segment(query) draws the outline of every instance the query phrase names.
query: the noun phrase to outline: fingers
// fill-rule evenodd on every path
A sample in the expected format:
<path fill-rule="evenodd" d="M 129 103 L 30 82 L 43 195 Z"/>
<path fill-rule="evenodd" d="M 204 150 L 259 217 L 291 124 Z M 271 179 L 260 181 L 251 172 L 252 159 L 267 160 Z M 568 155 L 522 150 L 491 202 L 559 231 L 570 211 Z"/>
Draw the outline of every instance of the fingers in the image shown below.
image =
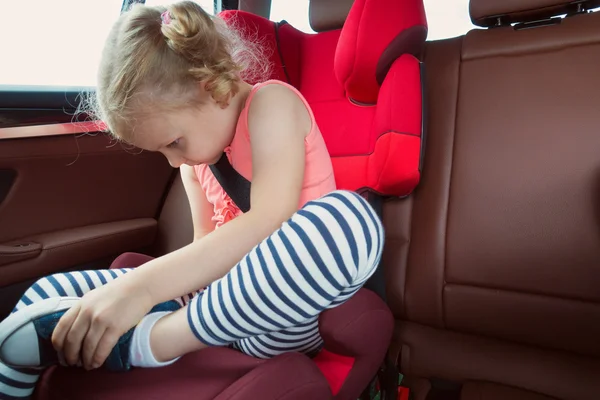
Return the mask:
<path fill-rule="evenodd" d="M 65 341 L 68 334 L 73 323 L 77 317 L 80 311 L 80 304 L 77 304 L 67 311 L 60 319 L 58 323 L 53 332 L 51 340 L 54 347 L 57 352 L 62 353 L 65 345 Z"/>
<path fill-rule="evenodd" d="M 71 326 L 66 336 L 62 350 L 66 361 L 68 365 L 76 365 L 80 359 L 80 354 L 83 342 L 90 328 L 93 319 L 89 317 L 90 313 L 86 310 L 82 310 L 78 314 Z M 96 325 L 95 329 L 99 329 Z"/>
<path fill-rule="evenodd" d="M 87 310 L 82 310 L 80 305 L 76 305 L 69 310 L 62 316 L 53 333 L 52 338 L 53 345 L 57 352 L 61 352 L 64 356 L 67 365 L 76 365 L 81 361 L 84 368 L 89 369 L 97 368 L 103 364 L 118 340 L 120 336 L 109 329 L 106 319 L 100 314 L 93 316 L 91 312 Z"/>
<path fill-rule="evenodd" d="M 93 363 L 92 368 L 96 368 L 100 367 L 104 363 L 114 347 L 115 347 L 121 335 L 114 330 L 110 329 L 107 329 L 98 343 L 95 354 L 93 358 Z"/>
<path fill-rule="evenodd" d="M 106 333 L 108 329 L 104 329 L 94 326 L 92 326 L 88 331 L 83 342 L 82 351 L 82 359 L 83 367 L 88 370 L 98 367 L 95 366 L 94 357 L 96 353 L 98 345 L 103 337 Z M 104 362 L 102 361 L 98 366 Z"/>

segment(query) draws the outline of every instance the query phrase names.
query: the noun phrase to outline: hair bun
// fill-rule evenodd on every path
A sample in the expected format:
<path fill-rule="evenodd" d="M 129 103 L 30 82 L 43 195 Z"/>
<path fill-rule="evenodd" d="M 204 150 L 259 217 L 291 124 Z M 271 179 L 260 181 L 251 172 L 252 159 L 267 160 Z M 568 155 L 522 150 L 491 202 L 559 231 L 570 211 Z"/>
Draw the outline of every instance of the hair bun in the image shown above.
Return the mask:
<path fill-rule="evenodd" d="M 205 47 L 215 48 L 219 44 L 219 40 L 214 34 L 215 28 L 214 23 L 210 15 L 203 10 L 201 6 L 192 1 L 185 1 L 171 5 L 167 10 L 171 19 L 167 23 L 163 23 L 161 30 L 172 50 L 187 58 L 189 58 L 187 53 L 192 50 L 198 50 L 198 45 L 202 45 L 209 52 L 210 49 Z"/>
<path fill-rule="evenodd" d="M 219 29 L 213 18 L 196 3 L 192 1 L 184 1 L 171 5 L 168 9 L 171 21 L 162 24 L 161 30 L 167 41 L 168 47 L 190 64 L 189 73 L 195 79 L 205 83 L 206 90 L 210 91 L 214 99 L 221 104 L 226 104 L 231 96 L 237 92 L 237 86 L 239 67 L 232 58 L 230 50 L 231 46 L 226 35 L 222 34 L 223 30 Z"/>

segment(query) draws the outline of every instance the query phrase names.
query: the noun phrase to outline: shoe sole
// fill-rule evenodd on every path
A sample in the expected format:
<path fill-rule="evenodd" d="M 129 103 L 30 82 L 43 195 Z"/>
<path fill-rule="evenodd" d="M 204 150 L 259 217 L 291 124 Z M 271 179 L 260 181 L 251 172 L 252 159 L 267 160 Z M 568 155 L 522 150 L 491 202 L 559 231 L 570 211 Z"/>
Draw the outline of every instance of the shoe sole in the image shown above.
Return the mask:
<path fill-rule="evenodd" d="M 0 324 L 0 349 L 8 338 L 26 324 L 30 323 L 39 318 L 53 313 L 69 309 L 78 303 L 81 299 L 77 297 L 56 297 L 54 298 L 48 298 L 27 306 L 16 312 L 11 314 L 4 320 Z"/>

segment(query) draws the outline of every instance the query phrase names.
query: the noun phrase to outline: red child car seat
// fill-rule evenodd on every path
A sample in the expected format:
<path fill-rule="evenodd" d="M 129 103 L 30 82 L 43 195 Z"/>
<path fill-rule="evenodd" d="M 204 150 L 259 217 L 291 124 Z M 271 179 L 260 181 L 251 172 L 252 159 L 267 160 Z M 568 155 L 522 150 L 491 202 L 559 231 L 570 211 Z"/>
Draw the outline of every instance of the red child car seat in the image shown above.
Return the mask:
<path fill-rule="evenodd" d="M 425 14 L 422 0 L 356 0 L 352 6 L 342 29 L 327 30 L 316 34 L 306 34 L 285 23 L 276 23 L 255 15 L 240 11 L 224 11 L 220 16 L 250 38 L 258 37 L 261 43 L 271 48 L 268 52 L 273 69 L 271 78 L 286 81 L 301 91 L 312 108 L 332 158 L 338 188 L 357 191 L 369 190 L 382 195 L 403 196 L 409 195 L 419 182 L 422 139 L 422 95 L 420 61 L 427 33 Z M 311 10 L 317 8 L 320 3 L 333 3 L 326 0 L 311 0 Z M 339 4 L 326 9 L 338 7 L 345 8 Z"/>

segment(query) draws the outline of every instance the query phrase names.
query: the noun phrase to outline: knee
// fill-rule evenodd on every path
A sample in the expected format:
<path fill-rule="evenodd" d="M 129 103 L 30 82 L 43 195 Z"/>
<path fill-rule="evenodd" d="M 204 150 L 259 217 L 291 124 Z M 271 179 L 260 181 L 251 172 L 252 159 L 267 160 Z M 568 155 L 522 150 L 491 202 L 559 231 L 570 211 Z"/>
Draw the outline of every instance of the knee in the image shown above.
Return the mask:
<path fill-rule="evenodd" d="M 341 203 L 348 206 L 348 208 L 351 203 L 360 213 L 367 212 L 372 214 L 375 219 L 379 222 L 379 218 L 376 212 L 371 205 L 369 201 L 359 194 L 353 191 L 343 190 L 337 190 L 323 196 L 319 201 L 328 202 L 336 202 Z M 346 211 L 347 207 L 343 207 L 339 209 Z"/>
<path fill-rule="evenodd" d="M 343 190 L 337 190 L 326 195 L 316 201 L 322 205 L 326 204 L 334 207 L 335 211 L 337 211 L 337 218 L 341 217 L 347 220 L 353 218 L 357 218 L 367 223 L 372 224 L 376 227 L 381 229 L 382 225 L 380 218 L 375 210 L 367 200 L 355 192 Z"/>
<path fill-rule="evenodd" d="M 382 223 L 374 208 L 370 205 L 368 201 L 355 192 L 342 190 L 338 190 L 328 194 L 317 200 L 311 203 L 307 204 L 307 209 L 319 209 L 313 215 L 318 219 L 326 226 L 331 227 L 332 223 L 343 227 L 342 230 L 350 230 L 358 245 L 369 243 L 371 250 L 380 253 L 383 247 L 384 239 L 384 232 Z"/>

